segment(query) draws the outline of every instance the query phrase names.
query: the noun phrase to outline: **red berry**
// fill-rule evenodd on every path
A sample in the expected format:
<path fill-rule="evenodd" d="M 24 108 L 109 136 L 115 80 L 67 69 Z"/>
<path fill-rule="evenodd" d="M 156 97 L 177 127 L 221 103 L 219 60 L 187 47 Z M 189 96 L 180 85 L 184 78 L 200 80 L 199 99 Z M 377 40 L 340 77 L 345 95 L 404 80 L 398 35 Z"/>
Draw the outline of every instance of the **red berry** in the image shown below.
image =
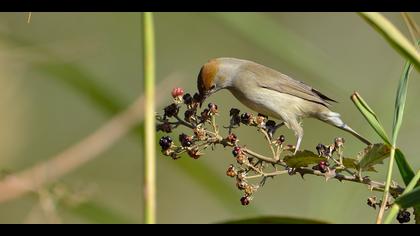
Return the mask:
<path fill-rule="evenodd" d="M 232 153 L 234 157 L 238 156 L 241 152 L 241 148 L 237 146 L 235 147 L 234 148 L 232 152 Z"/>
<path fill-rule="evenodd" d="M 173 92 L 171 93 L 173 98 L 175 98 L 183 95 L 184 94 L 184 90 L 181 88 L 175 88 L 171 91 Z"/>
<path fill-rule="evenodd" d="M 227 141 L 231 143 L 235 143 L 237 140 L 237 136 L 233 133 L 231 133 L 231 135 L 230 133 L 226 139 Z"/>

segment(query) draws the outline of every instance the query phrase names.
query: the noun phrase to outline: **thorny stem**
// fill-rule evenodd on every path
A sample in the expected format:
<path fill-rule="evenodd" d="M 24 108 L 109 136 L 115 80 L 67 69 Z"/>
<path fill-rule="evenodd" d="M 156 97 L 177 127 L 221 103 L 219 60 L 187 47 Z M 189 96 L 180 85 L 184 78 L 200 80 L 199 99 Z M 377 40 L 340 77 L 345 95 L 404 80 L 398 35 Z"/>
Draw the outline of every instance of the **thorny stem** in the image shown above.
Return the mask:
<path fill-rule="evenodd" d="M 285 174 L 288 174 L 288 171 L 286 170 L 282 170 L 284 171 L 277 171 L 270 173 L 266 173 L 250 176 L 246 176 L 245 179 L 250 179 L 262 177 L 272 177 Z"/>
<path fill-rule="evenodd" d="M 179 124 L 183 125 L 191 129 L 193 129 L 196 127 L 191 124 L 184 121 L 177 115 L 176 115 L 174 116 L 176 120 L 177 120 Z"/>
<path fill-rule="evenodd" d="M 254 122 L 249 125 L 256 127 L 263 133 L 265 138 L 269 143 L 270 148 L 272 151 L 273 157 L 268 157 L 258 153 L 244 146 L 240 149 L 247 159 L 243 164 L 248 168 L 247 172 L 251 171 L 255 172 L 255 175 L 245 176 L 244 179 L 253 179 L 261 177 L 263 178 L 262 182 L 264 182 L 267 177 L 272 177 L 285 174 L 293 175 L 299 173 L 303 177 L 306 175 L 311 175 L 323 177 L 327 180 L 331 179 L 335 179 L 341 182 L 346 181 L 367 185 L 371 191 L 376 191 L 385 192 L 388 196 L 390 192 L 393 196 L 397 196 L 403 193 L 404 189 L 397 184 L 390 181 L 386 183 L 375 181 L 366 176 L 362 176 L 361 171 L 357 174 L 354 172 L 349 170 L 343 163 L 342 151 L 340 147 L 338 151 L 340 161 L 331 156 L 330 158 L 335 162 L 336 166 L 332 169 L 328 168 L 327 172 L 305 167 L 294 168 L 290 169 L 282 159 L 280 159 L 280 154 L 285 150 L 289 150 L 282 147 L 282 144 L 277 144 L 275 150 L 270 137 L 265 129 L 256 125 Z M 232 142 L 222 137 L 219 133 L 215 118 L 216 114 L 212 114 L 211 118 L 208 122 L 214 131 L 210 131 L 200 126 L 205 124 L 203 123 L 196 125 L 182 120 L 176 115 L 177 122 L 171 123 L 176 125 L 180 124 L 194 130 L 198 128 L 203 130 L 205 134 L 203 139 L 199 137 L 197 141 L 202 142 L 189 147 L 183 147 L 175 150 L 176 156 L 189 150 L 197 150 L 198 152 L 210 146 L 222 145 L 224 147 L 237 147 L 237 140 Z M 264 173 L 264 163 L 273 165 L 274 170 L 271 172 Z M 231 128 L 236 128 L 231 120 L 230 125 L 226 127 L 231 135 Z M 252 157 L 258 160 L 256 163 L 249 162 Z M 337 170 L 342 170 L 349 174 L 336 173 Z M 286 168 L 283 170 L 277 170 L 277 165 Z M 261 163 L 261 167 L 257 166 Z M 161 118 L 160 121 L 164 122 Z"/>

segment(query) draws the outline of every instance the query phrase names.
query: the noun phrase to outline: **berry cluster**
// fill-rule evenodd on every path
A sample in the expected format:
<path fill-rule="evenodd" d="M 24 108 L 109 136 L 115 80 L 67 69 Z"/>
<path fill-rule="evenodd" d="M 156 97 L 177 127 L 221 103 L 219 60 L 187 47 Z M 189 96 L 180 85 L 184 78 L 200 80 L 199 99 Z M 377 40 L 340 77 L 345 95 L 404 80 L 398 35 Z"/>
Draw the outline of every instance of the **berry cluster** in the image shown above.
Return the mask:
<path fill-rule="evenodd" d="M 190 131 L 179 132 L 178 143 L 169 136 L 160 137 L 159 144 L 164 155 L 177 159 L 186 154 L 192 158 L 197 159 L 203 156 L 203 150 L 209 147 L 213 148 L 218 145 L 229 147 L 235 160 L 236 164 L 230 164 L 226 171 L 226 175 L 234 179 L 236 188 L 243 192 L 240 202 L 245 206 L 249 205 L 258 189 L 265 184 L 266 180 L 282 174 L 293 175 L 297 173 L 303 174 L 310 174 L 318 176 L 324 176 L 327 180 L 332 178 L 367 184 L 373 188 L 380 189 L 384 187 L 373 186 L 368 176 L 362 176 L 361 172 L 351 171 L 356 169 L 354 159 L 343 157 L 344 138 L 335 138 L 331 145 L 318 144 L 315 148 L 318 156 L 314 152 L 306 150 L 297 152 L 294 156 L 295 146 L 286 143 L 286 137 L 282 135 L 274 137 L 276 131 L 283 123 L 278 124 L 265 115 L 242 112 L 236 108 L 229 109 L 230 120 L 227 134 L 222 136 L 216 123 L 216 118 L 219 113 L 219 108 L 215 103 L 210 103 L 201 110 L 201 106 L 203 102 L 203 97 L 197 93 L 193 95 L 184 92 L 183 88 L 174 88 L 171 93 L 174 101 L 163 109 L 163 116 L 155 116 L 158 121 L 157 130 L 166 133 L 171 133 L 179 126 L 186 128 Z M 240 144 L 238 137 L 232 130 L 241 126 L 256 128 L 258 132 L 262 133 L 270 149 L 272 156 L 268 157 L 250 150 L 248 146 Z M 397 218 L 400 223 L 407 223 L 410 219 L 410 213 L 405 210 L 399 213 Z M 368 198 L 368 205 L 375 208 L 381 204 L 376 201 L 376 197 Z M 315 164 L 312 168 L 308 166 Z"/>
<path fill-rule="evenodd" d="M 398 222 L 402 224 L 404 223 L 408 223 L 410 220 L 410 218 L 411 214 L 405 209 L 403 210 L 402 210 L 398 213 L 397 218 Z"/>

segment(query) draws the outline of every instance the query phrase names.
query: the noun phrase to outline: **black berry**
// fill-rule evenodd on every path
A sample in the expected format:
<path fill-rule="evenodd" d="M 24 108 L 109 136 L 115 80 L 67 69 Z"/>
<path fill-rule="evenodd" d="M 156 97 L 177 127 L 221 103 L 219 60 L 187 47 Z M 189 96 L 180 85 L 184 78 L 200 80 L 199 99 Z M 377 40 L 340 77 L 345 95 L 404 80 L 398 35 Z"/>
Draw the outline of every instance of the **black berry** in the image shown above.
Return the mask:
<path fill-rule="evenodd" d="M 182 146 L 185 147 L 190 147 L 192 144 L 192 138 L 189 136 L 183 133 L 179 135 L 179 141 L 180 141 Z"/>
<path fill-rule="evenodd" d="M 252 115 L 248 113 L 243 113 L 241 116 L 241 122 L 245 124 L 249 124 L 251 121 Z"/>
<path fill-rule="evenodd" d="M 280 143 L 284 143 L 285 141 L 285 136 L 284 135 L 280 135 L 279 139 Z"/>
<path fill-rule="evenodd" d="M 242 205 L 246 206 L 250 204 L 250 198 L 248 196 L 245 196 L 241 197 L 240 201 Z"/>
<path fill-rule="evenodd" d="M 164 116 L 167 117 L 171 117 L 177 115 L 179 111 L 179 107 L 174 103 L 164 108 Z"/>
<path fill-rule="evenodd" d="M 192 122 L 192 117 L 195 116 L 196 112 L 194 109 L 188 109 L 190 110 L 186 110 L 184 114 L 184 120 L 190 123 Z"/>
<path fill-rule="evenodd" d="M 209 111 L 210 113 L 209 108 L 208 110 L 207 108 L 203 110 L 200 115 L 201 115 L 200 120 L 202 123 L 206 121 L 210 118 Z"/>
<path fill-rule="evenodd" d="M 241 148 L 239 147 L 234 147 L 233 151 L 232 152 L 232 153 L 234 157 L 238 156 L 241 152 Z"/>
<path fill-rule="evenodd" d="M 189 105 L 191 105 L 193 101 L 193 97 L 188 93 L 186 93 L 183 97 L 184 104 Z"/>
<path fill-rule="evenodd" d="M 269 129 L 271 129 L 275 128 L 276 124 L 276 122 L 272 120 L 268 120 L 265 125 L 267 125 L 265 126 Z"/>
<path fill-rule="evenodd" d="M 171 133 L 172 131 L 172 125 L 166 120 L 165 119 L 164 123 L 158 125 L 157 128 L 158 131 L 162 131 L 167 133 Z"/>
<path fill-rule="evenodd" d="M 402 224 L 404 223 L 408 223 L 410 221 L 410 217 L 411 215 L 408 211 L 404 210 L 403 210 L 398 213 L 397 218 L 398 222 Z"/>
<path fill-rule="evenodd" d="M 326 150 L 327 149 L 325 145 L 321 144 L 318 144 L 316 147 L 316 149 L 318 153 L 319 156 L 324 155 L 324 154 Z"/>
<path fill-rule="evenodd" d="M 159 141 L 159 144 L 163 150 L 166 150 L 170 148 L 172 144 L 172 140 L 171 137 L 167 136 L 162 137 Z"/>
<path fill-rule="evenodd" d="M 240 110 L 235 108 L 232 108 L 230 111 L 230 116 L 238 116 L 240 112 Z"/>

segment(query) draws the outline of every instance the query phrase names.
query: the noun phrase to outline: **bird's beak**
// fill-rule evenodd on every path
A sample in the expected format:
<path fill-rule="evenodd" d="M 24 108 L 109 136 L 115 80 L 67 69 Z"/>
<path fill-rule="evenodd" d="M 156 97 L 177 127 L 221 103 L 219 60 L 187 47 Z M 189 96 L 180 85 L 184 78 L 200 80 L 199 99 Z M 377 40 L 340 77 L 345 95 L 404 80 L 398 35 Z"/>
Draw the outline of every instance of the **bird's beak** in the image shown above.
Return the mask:
<path fill-rule="evenodd" d="M 200 102 L 199 107 L 201 108 L 203 103 L 205 100 L 209 95 L 208 93 L 200 93 Z"/>

